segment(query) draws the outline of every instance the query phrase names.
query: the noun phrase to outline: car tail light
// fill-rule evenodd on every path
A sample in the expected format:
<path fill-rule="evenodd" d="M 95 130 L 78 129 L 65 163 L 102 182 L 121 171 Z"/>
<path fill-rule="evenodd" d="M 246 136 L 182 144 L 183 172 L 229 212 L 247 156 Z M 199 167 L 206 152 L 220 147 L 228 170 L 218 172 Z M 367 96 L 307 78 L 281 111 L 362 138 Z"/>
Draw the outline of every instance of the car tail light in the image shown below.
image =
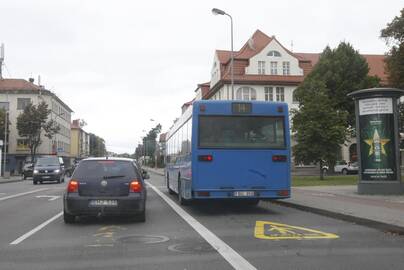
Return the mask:
<path fill-rule="evenodd" d="M 130 184 L 130 192 L 137 192 L 137 193 L 142 191 L 142 185 L 140 181 L 138 180 L 133 180 Z"/>
<path fill-rule="evenodd" d="M 275 162 L 286 162 L 287 160 L 287 156 L 285 155 L 273 155 L 272 157 L 272 161 Z"/>
<path fill-rule="evenodd" d="M 199 155 L 198 157 L 199 161 L 209 161 L 207 162 L 213 161 L 213 156 L 211 155 Z"/>
<path fill-rule="evenodd" d="M 68 193 L 77 192 L 78 190 L 79 184 L 77 180 L 70 180 L 68 185 L 67 188 Z"/>

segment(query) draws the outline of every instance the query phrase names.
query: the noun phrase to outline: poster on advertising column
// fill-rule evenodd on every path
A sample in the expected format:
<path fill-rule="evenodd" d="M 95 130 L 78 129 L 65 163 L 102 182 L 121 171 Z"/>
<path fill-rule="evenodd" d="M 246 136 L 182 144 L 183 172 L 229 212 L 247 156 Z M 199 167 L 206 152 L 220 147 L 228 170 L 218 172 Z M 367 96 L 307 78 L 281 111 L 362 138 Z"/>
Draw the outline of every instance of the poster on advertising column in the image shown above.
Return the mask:
<path fill-rule="evenodd" d="M 396 175 L 397 171 L 396 165 L 395 148 L 394 119 L 392 98 L 371 98 L 359 100 L 359 118 L 361 131 L 360 134 L 361 160 L 362 180 L 369 181 L 393 181 L 397 179 Z"/>

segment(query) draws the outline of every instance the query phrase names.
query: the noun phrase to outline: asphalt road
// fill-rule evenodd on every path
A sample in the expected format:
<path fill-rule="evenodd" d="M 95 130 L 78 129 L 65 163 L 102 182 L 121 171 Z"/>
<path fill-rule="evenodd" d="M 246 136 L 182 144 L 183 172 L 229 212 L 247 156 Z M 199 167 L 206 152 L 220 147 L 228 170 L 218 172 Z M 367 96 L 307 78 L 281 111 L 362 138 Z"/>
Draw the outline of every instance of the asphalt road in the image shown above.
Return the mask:
<path fill-rule="evenodd" d="M 403 269 L 404 261 L 404 237 L 383 233 L 373 229 L 261 201 L 258 206 L 248 206 L 238 203 L 228 203 L 221 201 L 208 201 L 195 203 L 191 206 L 179 207 L 175 195 L 168 195 L 162 176 L 152 174 L 148 182 L 147 219 L 145 224 L 116 218 L 82 218 L 76 224 L 65 225 L 61 216 L 62 206 L 61 197 L 66 184 L 46 184 L 34 186 L 30 180 L 0 185 L 0 269 L 160 269 L 311 269 L 378 269 Z M 157 193 L 151 186 L 157 189 Z"/>

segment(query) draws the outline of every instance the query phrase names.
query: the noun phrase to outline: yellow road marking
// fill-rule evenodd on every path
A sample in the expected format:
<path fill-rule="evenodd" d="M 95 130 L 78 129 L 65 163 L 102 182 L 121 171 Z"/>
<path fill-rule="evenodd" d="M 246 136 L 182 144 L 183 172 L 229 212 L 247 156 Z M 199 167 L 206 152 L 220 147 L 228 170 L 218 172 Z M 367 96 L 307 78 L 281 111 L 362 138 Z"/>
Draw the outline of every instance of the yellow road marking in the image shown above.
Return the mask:
<path fill-rule="evenodd" d="M 278 223 L 266 221 L 256 221 L 255 231 L 254 233 L 255 238 L 273 240 L 295 239 L 299 240 L 306 239 L 336 239 L 340 237 L 335 234 L 323 232 L 307 228 Z"/>

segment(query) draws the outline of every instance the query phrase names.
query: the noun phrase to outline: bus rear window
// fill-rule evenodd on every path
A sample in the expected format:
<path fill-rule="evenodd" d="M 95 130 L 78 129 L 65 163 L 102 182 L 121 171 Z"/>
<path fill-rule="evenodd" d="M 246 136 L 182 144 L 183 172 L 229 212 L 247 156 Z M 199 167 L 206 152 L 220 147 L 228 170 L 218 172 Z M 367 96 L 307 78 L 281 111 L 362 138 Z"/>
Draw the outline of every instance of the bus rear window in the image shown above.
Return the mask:
<path fill-rule="evenodd" d="M 252 148 L 256 149 L 263 148 L 285 148 L 284 117 L 258 116 L 200 116 L 199 121 L 199 148 Z"/>

